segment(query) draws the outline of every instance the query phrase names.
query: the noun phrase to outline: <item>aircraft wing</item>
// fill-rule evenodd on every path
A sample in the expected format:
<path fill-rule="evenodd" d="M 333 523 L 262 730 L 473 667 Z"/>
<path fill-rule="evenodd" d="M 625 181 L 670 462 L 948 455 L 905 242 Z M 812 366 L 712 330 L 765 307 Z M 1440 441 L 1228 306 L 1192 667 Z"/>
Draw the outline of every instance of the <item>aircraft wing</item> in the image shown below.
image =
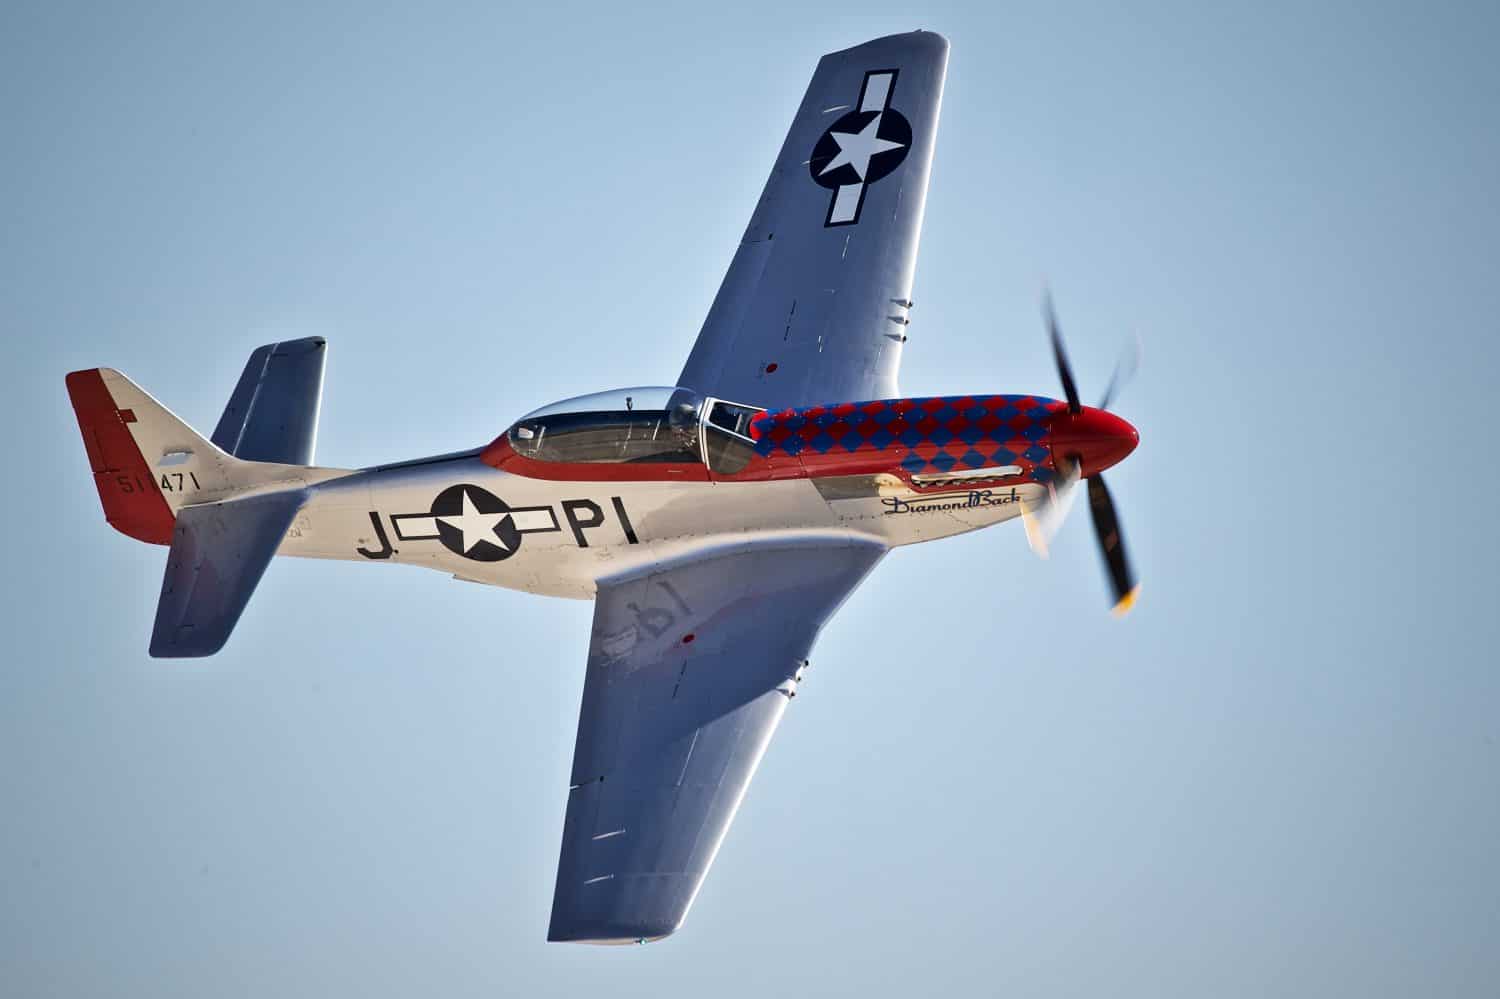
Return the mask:
<path fill-rule="evenodd" d="M 665 936 L 677 929 L 689 909 L 791 695 L 820 628 L 887 550 L 878 544 L 839 539 L 810 542 L 769 541 L 736 546 L 599 587 L 548 940 L 625 944 Z"/>
<path fill-rule="evenodd" d="M 911 290 L 949 48 L 941 34 L 917 32 L 880 38 L 821 58 L 742 240 L 678 382 L 706 394 L 772 409 L 826 402 L 898 397 L 897 376 L 911 303 Z"/>
<path fill-rule="evenodd" d="M 225 452 L 246 460 L 305 465 L 312 465 L 326 356 L 326 340 L 320 336 L 264 345 L 253 352 L 210 440 Z"/>

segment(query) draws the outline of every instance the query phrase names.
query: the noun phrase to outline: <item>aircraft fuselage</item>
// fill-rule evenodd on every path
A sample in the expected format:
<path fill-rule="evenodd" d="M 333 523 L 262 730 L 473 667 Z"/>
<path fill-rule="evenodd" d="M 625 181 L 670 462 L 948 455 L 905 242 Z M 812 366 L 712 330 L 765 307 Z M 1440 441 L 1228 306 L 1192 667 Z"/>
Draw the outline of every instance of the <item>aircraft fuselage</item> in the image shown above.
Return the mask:
<path fill-rule="evenodd" d="M 1134 446 L 1134 430 L 1118 418 L 1093 410 L 1072 417 L 1056 399 L 1003 395 L 872 401 L 759 414 L 745 427 L 754 452 L 735 472 L 721 473 L 705 462 L 591 463 L 549 462 L 525 456 L 515 449 L 514 429 L 485 448 L 453 456 L 368 469 L 314 485 L 280 549 L 280 554 L 421 565 L 464 579 L 547 595 L 591 599 L 598 581 L 718 546 L 777 536 L 873 541 L 892 547 L 947 537 L 1010 520 L 1041 501 L 1056 474 L 1050 448 L 1066 437 L 1073 452 L 1086 455 L 1085 475 L 1113 464 Z"/>

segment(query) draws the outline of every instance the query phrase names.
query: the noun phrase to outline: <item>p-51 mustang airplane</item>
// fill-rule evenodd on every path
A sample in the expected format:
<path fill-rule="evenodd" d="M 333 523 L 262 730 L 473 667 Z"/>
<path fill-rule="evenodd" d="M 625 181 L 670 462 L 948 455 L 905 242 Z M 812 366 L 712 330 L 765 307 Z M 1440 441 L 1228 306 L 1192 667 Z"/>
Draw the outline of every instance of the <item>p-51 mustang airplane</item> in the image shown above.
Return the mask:
<path fill-rule="evenodd" d="M 150 648 L 153 657 L 207 656 L 221 649 L 274 554 L 425 566 L 468 580 L 544 594 L 596 600 L 549 939 L 601 943 L 643 942 L 671 934 L 685 918 L 803 671 L 819 629 L 889 549 L 1023 518 L 1034 547 L 1044 549 L 1084 479 L 1117 606 L 1128 607 L 1136 590 L 1102 473 L 1136 447 L 1136 430 L 1106 410 L 1081 405 L 1049 304 L 1047 315 L 1065 400 L 1021 393 L 902 398 L 895 384 L 912 306 L 911 288 L 949 47 L 941 35 L 919 32 L 878 39 L 822 58 L 725 279 L 675 387 L 626 389 L 569 399 L 526 414 L 484 448 L 357 471 L 312 465 L 326 347 L 321 337 L 266 345 L 254 351 L 210 440 L 203 438 L 116 370 L 90 369 L 66 377 L 107 521 L 129 537 L 170 547 Z"/>

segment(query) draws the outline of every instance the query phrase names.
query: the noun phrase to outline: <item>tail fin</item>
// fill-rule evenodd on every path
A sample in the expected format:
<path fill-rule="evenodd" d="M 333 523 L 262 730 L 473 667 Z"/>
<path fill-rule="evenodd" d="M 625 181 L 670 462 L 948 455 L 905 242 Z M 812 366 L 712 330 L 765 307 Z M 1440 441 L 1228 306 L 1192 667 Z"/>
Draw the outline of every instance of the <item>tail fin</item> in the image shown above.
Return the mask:
<path fill-rule="evenodd" d="M 202 436 L 118 370 L 101 368 L 73 372 L 65 377 L 108 523 L 128 536 L 155 544 L 170 544 L 175 516 L 183 506 L 231 499 L 254 487 L 303 485 L 344 474 L 338 470 L 314 468 L 297 461 L 282 463 L 233 455 Z M 293 366 L 297 374 L 292 385 L 277 376 L 287 369 L 273 367 L 274 344 L 254 353 L 219 426 L 241 450 L 261 455 L 311 456 L 322 370 L 322 341 L 319 337 L 313 365 L 306 362 Z"/>
<path fill-rule="evenodd" d="M 111 369 L 91 369 L 70 373 L 65 379 L 108 523 L 130 537 L 156 544 L 170 544 L 175 513 L 188 498 L 207 489 L 220 490 L 225 476 L 216 459 L 223 454 L 120 373 Z"/>
<path fill-rule="evenodd" d="M 204 438 L 117 370 L 104 368 L 72 372 L 65 379 L 108 523 L 137 540 L 171 546 L 151 646 L 152 656 L 199 656 L 212 654 L 224 644 L 307 495 L 305 486 L 349 473 L 302 464 L 247 459 L 247 454 L 311 457 L 322 371 L 323 341 L 266 346 L 254 354 L 219 426 L 243 455 L 233 454 Z M 302 347 L 279 356 L 278 347 Z"/>

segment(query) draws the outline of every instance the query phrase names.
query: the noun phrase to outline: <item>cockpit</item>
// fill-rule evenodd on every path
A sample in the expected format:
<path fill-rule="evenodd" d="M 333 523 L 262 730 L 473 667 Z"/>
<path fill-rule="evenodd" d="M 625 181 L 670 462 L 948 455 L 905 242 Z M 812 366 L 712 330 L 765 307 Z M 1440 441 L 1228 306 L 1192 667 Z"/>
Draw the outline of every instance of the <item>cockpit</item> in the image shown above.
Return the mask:
<path fill-rule="evenodd" d="M 706 463 L 714 474 L 727 475 L 742 471 L 756 453 L 750 422 L 765 410 L 722 400 L 706 399 L 690 389 L 678 387 L 637 387 L 598 393 L 557 402 L 524 415 L 506 432 L 511 448 L 522 457 L 538 461 L 570 463 Z"/>

